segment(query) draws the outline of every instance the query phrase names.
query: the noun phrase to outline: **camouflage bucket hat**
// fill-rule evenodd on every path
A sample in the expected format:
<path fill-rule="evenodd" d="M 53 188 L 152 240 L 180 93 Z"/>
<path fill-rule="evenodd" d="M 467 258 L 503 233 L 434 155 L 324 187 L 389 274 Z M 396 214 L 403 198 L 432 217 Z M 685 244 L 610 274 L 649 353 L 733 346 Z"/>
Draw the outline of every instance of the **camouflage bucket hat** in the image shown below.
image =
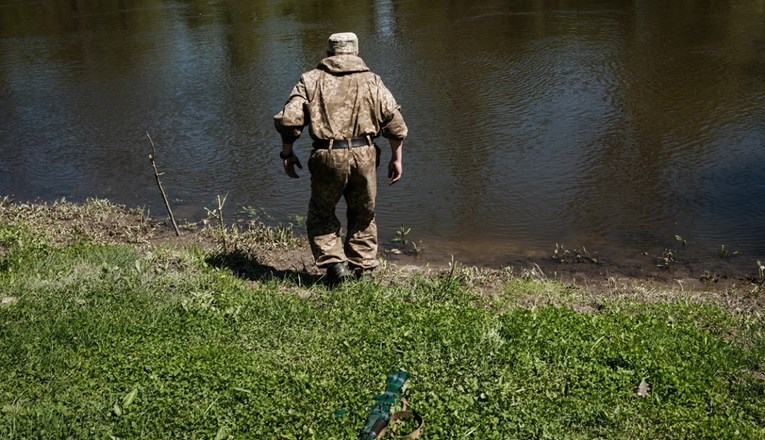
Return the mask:
<path fill-rule="evenodd" d="M 355 33 L 349 32 L 342 33 L 336 33 L 329 36 L 328 45 L 329 52 L 334 54 L 358 52 L 358 39 Z"/>

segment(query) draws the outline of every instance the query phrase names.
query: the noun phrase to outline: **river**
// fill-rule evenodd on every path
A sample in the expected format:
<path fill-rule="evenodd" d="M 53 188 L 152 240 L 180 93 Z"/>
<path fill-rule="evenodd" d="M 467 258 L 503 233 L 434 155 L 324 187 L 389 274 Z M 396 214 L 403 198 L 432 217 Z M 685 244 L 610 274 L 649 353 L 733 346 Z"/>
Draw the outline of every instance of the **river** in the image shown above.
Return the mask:
<path fill-rule="evenodd" d="M 652 266 L 669 250 L 687 264 L 726 259 L 756 274 L 755 261 L 765 256 L 765 0 L 732 1 L 600 0 L 563 1 L 519 0 L 452 1 L 394 0 L 332 1 L 166 0 L 0 0 L 0 194 L 19 200 L 83 200 L 93 196 L 147 209 L 157 218 L 166 214 L 150 168 L 148 131 L 157 145 L 157 164 L 176 216 L 196 222 L 215 206 L 216 196 L 226 195 L 227 217 L 255 211 L 268 222 L 295 222 L 306 214 L 309 185 L 307 169 L 297 181 L 284 176 L 278 157 L 280 142 L 272 121 L 301 73 L 319 63 L 331 32 L 353 31 L 360 37 L 361 55 L 397 97 L 411 133 L 405 143 L 404 176 L 399 185 L 387 186 L 382 166 L 378 199 L 378 226 L 385 247 L 403 224 L 424 251 L 421 258 L 501 265 L 514 261 L 552 256 L 556 247 L 616 262 Z M 306 164 L 310 142 L 302 138 L 295 147 Z M 390 153 L 383 142 L 383 165 Z"/>

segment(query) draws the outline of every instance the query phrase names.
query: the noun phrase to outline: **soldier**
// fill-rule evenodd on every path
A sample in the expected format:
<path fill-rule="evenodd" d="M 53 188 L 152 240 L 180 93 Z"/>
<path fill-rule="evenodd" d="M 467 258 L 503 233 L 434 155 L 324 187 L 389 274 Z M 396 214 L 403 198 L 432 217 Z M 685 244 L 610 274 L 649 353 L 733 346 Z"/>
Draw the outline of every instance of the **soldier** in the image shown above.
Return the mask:
<path fill-rule="evenodd" d="M 308 124 L 313 147 L 308 162 L 311 179 L 311 195 L 307 220 L 307 232 L 312 252 L 318 267 L 326 270 L 327 283 L 334 284 L 353 274 L 358 276 L 377 267 L 377 230 L 375 221 L 376 169 L 379 164 L 380 150 L 373 140 L 381 135 L 388 139 L 392 154 L 388 167 L 389 184 L 393 185 L 401 179 L 403 141 L 408 132 L 398 104 L 379 76 L 372 72 L 358 55 L 358 38 L 353 32 L 332 34 L 329 38 L 327 55 L 316 68 L 303 74 L 291 93 L 282 111 L 274 116 L 276 128 L 282 138 L 282 150 L 280 154 L 285 172 L 289 177 L 298 178 L 295 168 L 303 169 L 300 161 L 293 151 L 293 144 L 300 136 L 304 127 Z M 347 209 L 347 233 L 345 239 L 341 239 L 341 224 L 334 211 L 341 197 L 345 198 Z"/>

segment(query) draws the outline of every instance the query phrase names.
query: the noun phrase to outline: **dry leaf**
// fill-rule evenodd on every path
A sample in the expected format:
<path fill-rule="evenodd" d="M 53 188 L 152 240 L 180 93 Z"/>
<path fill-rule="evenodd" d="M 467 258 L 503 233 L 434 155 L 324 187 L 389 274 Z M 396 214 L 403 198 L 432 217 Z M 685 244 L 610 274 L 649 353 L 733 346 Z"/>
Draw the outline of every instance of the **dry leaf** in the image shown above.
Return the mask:
<path fill-rule="evenodd" d="M 0 304 L 5 305 L 5 304 L 9 304 L 14 302 L 18 299 L 15 297 L 10 296 L 8 297 L 0 297 Z"/>
<path fill-rule="evenodd" d="M 641 380 L 641 381 L 637 388 L 636 392 L 637 396 L 643 398 L 647 397 L 649 393 L 651 388 L 649 383 L 647 382 L 645 378 Z"/>

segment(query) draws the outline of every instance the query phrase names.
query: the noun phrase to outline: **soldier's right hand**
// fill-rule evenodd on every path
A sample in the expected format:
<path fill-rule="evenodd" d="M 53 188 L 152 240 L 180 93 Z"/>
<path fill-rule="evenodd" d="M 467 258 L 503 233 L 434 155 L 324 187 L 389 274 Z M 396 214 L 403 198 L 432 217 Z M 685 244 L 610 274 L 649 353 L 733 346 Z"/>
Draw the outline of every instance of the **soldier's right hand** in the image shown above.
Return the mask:
<path fill-rule="evenodd" d="M 285 172 L 289 177 L 294 178 L 299 178 L 299 176 L 296 172 L 294 167 L 296 166 L 300 169 L 302 169 L 302 166 L 297 156 L 293 154 L 293 155 L 283 160 L 283 165 Z"/>
<path fill-rule="evenodd" d="M 392 158 L 388 166 L 388 177 L 390 178 L 389 185 L 393 185 L 398 182 L 401 178 L 403 173 L 402 160 L 396 160 L 396 158 Z"/>

